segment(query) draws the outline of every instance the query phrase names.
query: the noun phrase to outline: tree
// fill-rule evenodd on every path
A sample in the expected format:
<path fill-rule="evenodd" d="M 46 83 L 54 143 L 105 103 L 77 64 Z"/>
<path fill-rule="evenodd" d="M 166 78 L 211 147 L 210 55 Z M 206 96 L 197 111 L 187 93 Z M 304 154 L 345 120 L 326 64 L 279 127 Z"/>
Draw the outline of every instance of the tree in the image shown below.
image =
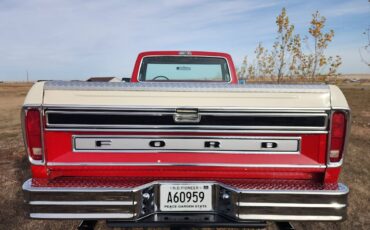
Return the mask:
<path fill-rule="evenodd" d="M 370 67 L 370 26 L 368 26 L 368 27 L 363 33 L 367 40 L 367 42 L 364 46 L 359 49 L 359 53 L 360 55 L 361 61 L 369 67 Z"/>
<path fill-rule="evenodd" d="M 286 9 L 284 7 L 281 12 L 277 17 L 276 20 L 276 24 L 278 28 L 278 37 L 277 37 L 273 47 L 277 58 L 276 62 L 277 66 L 277 79 L 278 83 L 279 83 L 284 74 L 284 68 L 286 64 L 286 53 L 290 51 L 289 50 L 288 48 L 292 45 L 293 41 L 292 36 L 293 38 L 294 25 L 290 24 L 289 18 L 287 15 Z"/>
<path fill-rule="evenodd" d="M 328 59 L 329 66 L 327 75 L 327 81 L 329 81 L 331 77 L 336 77 L 340 74 L 336 72 L 338 68 L 342 63 L 342 58 L 338 55 L 334 58 L 330 56 Z"/>
<path fill-rule="evenodd" d="M 323 29 L 325 25 L 326 19 L 326 18 L 320 15 L 319 11 L 317 11 L 312 15 L 312 19 L 310 23 L 309 33 L 313 38 L 314 42 L 313 61 L 311 77 L 312 81 L 314 80 L 317 74 L 319 68 L 324 66 L 328 63 L 328 59 L 324 54 L 325 49 L 328 47 L 328 43 L 331 42 L 334 36 L 334 32 L 335 31 L 331 30 L 327 33 L 323 32 Z"/>
<path fill-rule="evenodd" d="M 244 61 L 244 73 L 250 77 L 269 77 L 272 79 L 276 78 L 279 84 L 286 75 L 292 79 L 296 77 L 302 77 L 306 79 L 316 80 L 316 75 L 324 75 L 328 77 L 338 76 L 337 70 L 342 63 L 342 59 L 338 55 L 334 57 L 325 55 L 325 51 L 332 40 L 334 36 L 334 31 L 330 29 L 327 33 L 324 30 L 326 19 L 317 11 L 313 14 L 308 31 L 310 36 L 306 36 L 302 39 L 300 34 L 294 34 L 294 25 L 290 23 L 285 7 L 276 18 L 277 32 L 278 35 L 270 52 L 260 42 L 256 48 L 254 60 L 249 64 Z M 307 49 L 302 48 L 302 42 L 307 43 Z M 313 50 L 310 46 L 310 43 L 314 43 Z"/>
<path fill-rule="evenodd" d="M 299 67 L 299 65 L 302 60 L 303 52 L 302 54 L 301 42 L 301 38 L 299 34 L 295 35 L 294 36 L 292 42 L 291 41 L 288 45 L 288 51 L 290 52 L 291 56 L 291 60 L 289 64 L 289 70 L 288 75 L 289 73 L 290 78 L 300 75 L 302 67 Z"/>
<path fill-rule="evenodd" d="M 238 76 L 238 78 L 243 80 L 247 80 L 248 74 L 247 75 L 248 61 L 247 56 L 245 56 L 242 63 L 241 67 L 239 68 L 237 72 Z"/>
<path fill-rule="evenodd" d="M 264 48 L 262 44 L 260 42 L 255 50 L 256 60 L 256 66 L 254 70 L 255 74 L 259 77 L 269 78 L 273 78 L 273 74 L 275 66 L 275 59 L 273 54 L 268 51 L 268 49 Z"/>

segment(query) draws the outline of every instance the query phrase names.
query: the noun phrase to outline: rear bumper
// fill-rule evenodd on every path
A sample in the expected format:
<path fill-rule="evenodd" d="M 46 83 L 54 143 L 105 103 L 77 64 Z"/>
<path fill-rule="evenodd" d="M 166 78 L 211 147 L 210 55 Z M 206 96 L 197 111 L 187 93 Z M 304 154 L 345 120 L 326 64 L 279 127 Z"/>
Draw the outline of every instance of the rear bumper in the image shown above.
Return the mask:
<path fill-rule="evenodd" d="M 202 216 L 209 216 L 201 220 L 196 221 L 205 223 L 219 218 L 226 219 L 235 223 L 261 220 L 282 221 L 342 221 L 346 216 L 348 188 L 344 184 L 339 184 L 333 189 L 298 189 L 293 190 L 270 187 L 259 189 L 249 189 L 245 186 L 237 186 L 216 182 L 206 182 L 212 184 L 213 194 L 212 202 L 213 212 L 192 213 L 186 212 L 168 213 L 159 211 L 159 193 L 160 185 L 170 181 L 157 181 L 131 187 L 76 187 L 64 186 L 52 187 L 36 185 L 31 179 L 22 184 L 26 203 L 28 208 L 27 214 L 30 218 L 47 219 L 102 219 L 117 220 L 136 223 L 158 223 L 167 221 L 174 216 L 180 216 L 186 220 Z M 194 183 L 203 183 L 197 181 Z"/>

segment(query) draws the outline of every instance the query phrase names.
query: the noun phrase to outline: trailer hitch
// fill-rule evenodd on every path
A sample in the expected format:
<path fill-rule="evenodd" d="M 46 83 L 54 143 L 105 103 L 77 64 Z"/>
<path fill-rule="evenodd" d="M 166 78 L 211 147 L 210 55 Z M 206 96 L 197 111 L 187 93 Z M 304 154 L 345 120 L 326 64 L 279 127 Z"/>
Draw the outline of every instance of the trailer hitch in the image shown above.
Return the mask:
<path fill-rule="evenodd" d="M 94 230 L 95 227 L 97 223 L 97 220 L 82 220 L 79 225 L 77 229 L 80 230 Z"/>

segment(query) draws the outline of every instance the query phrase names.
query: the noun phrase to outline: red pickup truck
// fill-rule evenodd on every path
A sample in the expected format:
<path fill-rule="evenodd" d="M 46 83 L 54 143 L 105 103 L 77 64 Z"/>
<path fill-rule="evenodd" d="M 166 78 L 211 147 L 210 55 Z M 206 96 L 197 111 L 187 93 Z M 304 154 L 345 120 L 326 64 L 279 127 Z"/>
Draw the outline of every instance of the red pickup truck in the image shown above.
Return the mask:
<path fill-rule="evenodd" d="M 344 96 L 337 86 L 329 85 L 289 85 L 239 84 L 232 59 L 228 54 L 214 52 L 161 51 L 140 53 L 133 71 L 131 83 L 49 81 L 36 83 L 29 91 L 22 110 L 22 120 L 25 144 L 33 176 L 23 184 L 23 188 L 30 218 L 59 219 L 106 220 L 109 226 L 133 227 L 196 226 L 261 227 L 268 221 L 342 221 L 346 216 L 348 187 L 338 182 L 349 132 L 350 110 Z"/>

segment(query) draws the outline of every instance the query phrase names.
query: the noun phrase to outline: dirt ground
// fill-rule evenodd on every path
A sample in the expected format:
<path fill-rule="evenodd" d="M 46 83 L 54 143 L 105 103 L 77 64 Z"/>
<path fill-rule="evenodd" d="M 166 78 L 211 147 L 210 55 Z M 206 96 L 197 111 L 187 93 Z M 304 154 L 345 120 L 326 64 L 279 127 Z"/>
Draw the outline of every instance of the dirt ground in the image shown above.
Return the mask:
<path fill-rule="evenodd" d="M 0 184 L 2 189 L 0 191 L 0 229 L 76 229 L 79 221 L 53 221 L 31 220 L 25 218 L 23 212 L 24 208 L 23 203 L 23 198 L 21 190 L 22 182 L 30 176 L 28 169 L 28 163 L 24 151 L 20 126 L 20 109 L 26 94 L 30 86 L 29 84 L 14 84 L 0 83 Z M 297 229 L 370 229 L 370 126 L 370 85 L 353 83 L 341 86 L 348 100 L 351 107 L 353 116 L 350 142 L 348 147 L 348 151 L 345 157 L 344 169 L 341 177 L 341 181 L 348 185 L 350 189 L 348 216 L 346 221 L 339 223 L 316 223 L 312 222 L 298 223 L 293 223 Z M 98 224 L 97 229 L 107 229 L 102 221 Z M 268 229 L 276 229 L 273 224 L 269 222 Z"/>

